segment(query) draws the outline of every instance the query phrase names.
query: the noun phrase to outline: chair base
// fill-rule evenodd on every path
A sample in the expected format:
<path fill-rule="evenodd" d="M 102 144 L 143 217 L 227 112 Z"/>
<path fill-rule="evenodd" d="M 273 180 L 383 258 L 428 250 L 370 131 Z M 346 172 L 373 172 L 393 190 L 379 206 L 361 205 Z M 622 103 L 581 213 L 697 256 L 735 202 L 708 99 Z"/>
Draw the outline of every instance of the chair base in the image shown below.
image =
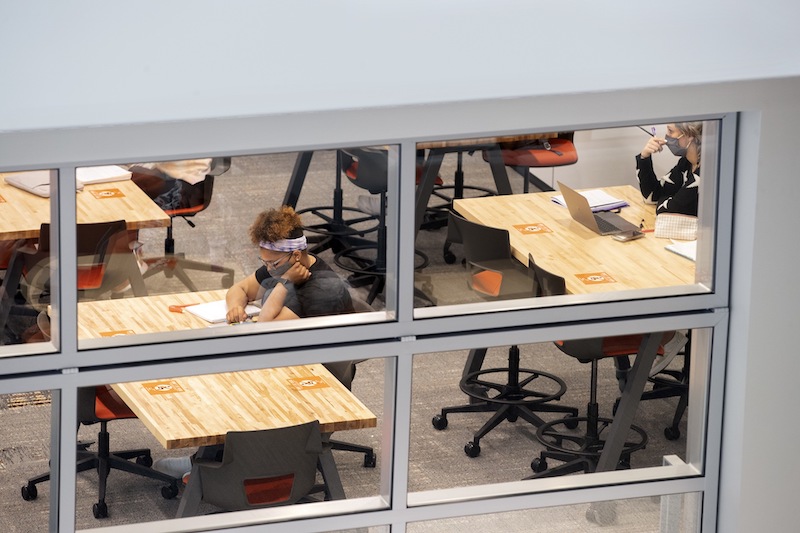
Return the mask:
<path fill-rule="evenodd" d="M 328 442 L 332 450 L 346 451 L 364 454 L 364 467 L 373 468 L 376 466 L 376 455 L 371 447 L 359 445 L 331 439 Z"/>
<path fill-rule="evenodd" d="M 178 493 L 178 479 L 152 469 L 152 457 L 149 449 L 138 449 L 113 452 L 109 452 L 109 435 L 105 427 L 106 422 L 102 422 L 101 430 L 98 434 L 98 452 L 92 452 L 85 450 L 87 445 L 79 446 L 76 465 L 77 473 L 93 469 L 98 471 L 98 500 L 93 506 L 93 515 L 98 519 L 108 517 L 108 508 L 105 501 L 107 476 L 114 469 L 128 472 L 133 474 L 168 483 L 162 490 L 162 496 L 168 499 L 174 498 Z M 38 495 L 37 484 L 50 480 L 50 472 L 31 478 L 21 489 L 21 495 L 24 500 L 29 501 L 35 500 Z"/>
<path fill-rule="evenodd" d="M 351 207 L 319 206 L 304 209 L 297 211 L 297 215 L 312 215 L 320 221 L 303 227 L 304 232 L 313 234 L 309 238 L 309 242 L 313 244 L 308 251 L 317 254 L 329 249 L 337 253 L 351 246 L 368 243 L 364 236 L 377 231 L 380 227 L 379 217 Z"/>
<path fill-rule="evenodd" d="M 514 423 L 519 417 L 538 428 L 546 423 L 534 412 L 564 413 L 571 418 L 576 417 L 579 411 L 575 408 L 551 403 L 560 399 L 566 391 L 566 385 L 561 378 L 545 372 L 519 367 L 519 349 L 513 345 L 509 350 L 509 366 L 504 368 L 491 368 L 468 373 L 461 379 L 460 389 L 471 398 L 471 404 L 442 408 L 441 413 L 433 417 L 432 424 L 438 430 L 444 430 L 448 426 L 447 415 L 455 413 L 494 412 L 491 418 L 474 434 L 473 439 L 465 445 L 464 452 L 471 457 L 477 457 L 480 453 L 480 440 L 493 429 L 506 420 Z M 543 388 L 548 392 L 532 389 L 531 384 L 538 379 L 538 384 L 545 380 L 549 385 Z M 504 378 L 503 381 L 487 379 L 494 375 Z"/>
<path fill-rule="evenodd" d="M 595 471 L 605 443 L 602 434 L 611 424 L 613 420 L 592 415 L 590 406 L 590 416 L 567 418 L 543 424 L 537 430 L 536 439 L 547 448 L 531 461 L 531 469 L 536 473 L 526 479 L 549 477 L 579 472 L 590 473 Z M 645 447 L 648 441 L 648 436 L 642 428 L 632 425 L 630 429 L 631 435 L 624 445 L 618 468 L 630 468 L 630 457 L 632 453 Z M 554 459 L 562 462 L 562 464 L 549 469 L 547 459 Z M 581 433 L 574 430 L 580 427 L 585 428 Z M 564 425 L 564 429 L 556 428 Z"/>

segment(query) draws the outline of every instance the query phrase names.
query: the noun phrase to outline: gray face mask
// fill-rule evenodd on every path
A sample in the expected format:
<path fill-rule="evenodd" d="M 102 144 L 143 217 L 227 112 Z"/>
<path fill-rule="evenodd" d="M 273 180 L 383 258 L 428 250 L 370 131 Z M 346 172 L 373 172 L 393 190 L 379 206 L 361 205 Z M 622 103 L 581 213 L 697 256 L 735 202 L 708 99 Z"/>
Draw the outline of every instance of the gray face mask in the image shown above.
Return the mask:
<path fill-rule="evenodd" d="M 292 267 L 293 264 L 290 257 L 286 262 L 286 263 L 272 270 L 268 269 L 267 270 L 270 276 L 274 278 L 279 278 Z"/>
<path fill-rule="evenodd" d="M 679 145 L 679 141 L 680 137 L 665 136 L 666 145 L 675 156 L 681 157 L 686 155 L 688 146 L 687 147 L 683 147 Z"/>

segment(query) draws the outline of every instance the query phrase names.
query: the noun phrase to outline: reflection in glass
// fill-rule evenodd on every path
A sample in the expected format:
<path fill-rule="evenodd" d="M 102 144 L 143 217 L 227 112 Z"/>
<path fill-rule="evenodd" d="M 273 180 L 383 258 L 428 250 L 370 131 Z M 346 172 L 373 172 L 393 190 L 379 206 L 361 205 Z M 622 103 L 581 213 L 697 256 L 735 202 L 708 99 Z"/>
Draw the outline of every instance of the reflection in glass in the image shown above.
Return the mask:
<path fill-rule="evenodd" d="M 716 195 L 717 169 L 714 154 L 718 152 L 718 122 L 709 121 L 491 138 L 418 143 L 423 163 L 423 180 L 418 188 L 417 223 L 417 248 L 428 254 L 430 263 L 416 274 L 416 283 L 438 306 L 541 296 L 531 281 L 524 283 L 524 276 L 533 277 L 531 262 L 564 279 L 566 294 L 601 295 L 612 292 L 616 298 L 633 298 L 622 293 L 674 288 L 674 294 L 709 290 L 712 279 L 697 279 L 694 262 L 684 256 L 694 252 L 699 228 L 707 227 L 707 235 L 713 235 L 712 214 L 702 206 L 714 207 L 715 201 L 697 201 Z M 601 236 L 578 221 L 580 217 L 552 200 L 560 194 L 559 182 L 584 192 L 591 189 L 590 210 L 608 212 L 623 203 L 618 215 L 642 231 L 635 240 Z M 438 207 L 437 191 L 455 187 L 448 198 L 454 214 Z M 459 216 L 472 224 L 465 228 L 452 228 Z M 700 166 L 700 146 L 711 155 Z M 465 188 L 464 184 L 491 190 L 492 194 Z M 691 251 L 671 250 L 665 246 L 673 244 Z M 431 303 L 418 300 L 418 308 Z M 422 203 L 432 194 L 428 207 Z"/>
<path fill-rule="evenodd" d="M 124 218 L 126 228 L 108 249 L 101 290 L 81 291 L 81 300 L 93 302 L 79 305 L 79 339 L 205 328 L 210 322 L 180 311 L 193 304 L 220 302 L 223 312 L 215 321 L 243 321 L 243 311 L 230 318 L 224 302 L 230 290 L 259 307 L 273 294 L 277 278 L 288 279 L 286 298 L 276 314 L 261 313 L 257 320 L 327 316 L 350 311 L 346 293 L 336 300 L 343 305 L 320 302 L 323 296 L 333 301 L 335 290 L 309 290 L 326 279 L 355 298 L 370 303 L 371 310 L 381 310 L 386 267 L 385 199 L 389 172 L 396 172 L 397 148 L 381 147 L 229 158 L 225 157 L 80 168 L 77 173 L 92 175 L 78 199 L 78 213 Z M 281 203 L 295 209 L 300 218 L 287 225 L 267 211 L 282 212 Z M 289 258 L 270 273 L 262 261 L 273 262 L 285 256 Z M 298 271 L 305 270 L 326 272 L 303 280 Z M 95 318 L 110 312 L 120 320 L 96 322 Z M 288 233 L 281 235 L 277 228 L 285 228 Z M 279 314 L 284 307 L 292 312 Z"/>
<path fill-rule="evenodd" d="M 40 237 L 41 229 L 49 225 L 51 204 L 50 178 L 57 179 L 57 171 L 37 171 L 0 174 L 0 276 L 2 280 L 0 287 L 0 346 L 24 343 L 50 341 L 49 321 L 39 298 L 42 291 L 47 291 L 49 287 L 39 288 L 34 278 L 43 281 L 49 280 L 49 270 L 45 268 L 44 276 L 38 267 L 49 264 L 49 242 L 47 235 Z M 15 353 L 9 349 L 1 353 Z"/>
<path fill-rule="evenodd" d="M 500 531 L 511 533 L 550 533 L 555 531 L 577 533 L 597 531 L 599 526 L 608 533 L 634 531 L 642 533 L 669 531 L 697 531 L 699 527 L 701 493 L 685 493 L 652 498 L 648 497 L 622 500 L 480 515 L 414 523 L 408 524 L 406 533 L 442 533 L 461 530 Z"/>
<path fill-rule="evenodd" d="M 6 526 L 4 529 L 14 531 L 44 531 L 48 530 L 51 495 L 49 483 L 43 483 L 35 487 L 26 482 L 48 471 L 50 453 L 51 395 L 50 390 L 0 395 L 0 422 L 4 430 L 0 433 L 0 483 L 11 490 L 3 491 L 6 495 L 0 507 L 0 522 Z"/>
<path fill-rule="evenodd" d="M 635 335 L 510 346 L 500 346 L 461 351 L 418 355 L 414 357 L 409 473 L 409 492 L 424 491 L 596 471 L 662 466 L 663 456 L 675 455 L 688 462 L 689 451 L 687 406 L 690 352 L 696 372 L 707 367 L 707 346 L 686 340 L 693 335 L 685 331 L 674 334 Z M 633 413 L 633 425 L 623 441 L 607 445 L 615 413 Z M 697 383 L 699 394 L 706 394 L 704 383 Z M 691 435 L 692 444 L 703 438 Z"/>

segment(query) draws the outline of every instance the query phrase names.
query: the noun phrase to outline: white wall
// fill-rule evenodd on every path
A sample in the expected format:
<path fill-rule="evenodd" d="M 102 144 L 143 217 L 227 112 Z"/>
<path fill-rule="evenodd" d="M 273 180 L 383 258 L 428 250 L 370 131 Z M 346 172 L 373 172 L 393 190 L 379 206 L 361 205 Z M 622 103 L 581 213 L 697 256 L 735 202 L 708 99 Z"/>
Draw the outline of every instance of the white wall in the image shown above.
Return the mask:
<path fill-rule="evenodd" d="M 3 2 L 0 14 L 0 132 L 0 167 L 73 159 L 88 159 L 98 150 L 112 160 L 125 160 L 127 151 L 148 154 L 286 146 L 419 134 L 426 135 L 630 119 L 665 118 L 682 114 L 746 111 L 740 136 L 731 310 L 732 325 L 726 394 L 720 532 L 796 531 L 797 444 L 800 432 L 796 419 L 800 362 L 796 347 L 800 290 L 795 271 L 800 259 L 792 232 L 800 226 L 796 195 L 796 126 L 800 121 L 800 79 L 714 85 L 717 81 L 800 76 L 798 56 L 800 4 L 775 0 L 741 4 L 679 0 L 656 4 L 627 0 L 611 3 L 577 0 L 571 3 L 446 1 L 294 3 L 234 2 L 138 3 L 48 2 Z M 153 129 L 115 128 L 112 136 L 93 129 L 21 135 L 9 131 L 230 116 L 271 115 L 268 127 L 237 134 L 234 127 L 263 126 L 265 121 L 240 121 L 224 132 L 212 121 L 174 127 L 178 135 L 165 142 L 145 135 Z M 477 102 L 397 110 L 386 106 L 371 113 L 282 115 L 293 111 L 436 102 L 457 102 L 473 99 Z M 538 99 L 537 95 L 591 93 L 586 95 Z M 533 97 L 507 101 L 513 95 Z"/>
<path fill-rule="evenodd" d="M 644 3 L 639 0 L 547 2 L 524 0 L 407 0 L 389 3 L 364 0 L 265 2 L 261 0 L 218 0 L 113 2 L 44 0 L 6 1 L 0 6 L 0 131 L 262 114 L 597 91 L 747 79 L 800 74 L 800 36 L 795 27 L 800 17 L 800 4 L 783 0 L 736 3 L 723 0 L 678 0 Z"/>

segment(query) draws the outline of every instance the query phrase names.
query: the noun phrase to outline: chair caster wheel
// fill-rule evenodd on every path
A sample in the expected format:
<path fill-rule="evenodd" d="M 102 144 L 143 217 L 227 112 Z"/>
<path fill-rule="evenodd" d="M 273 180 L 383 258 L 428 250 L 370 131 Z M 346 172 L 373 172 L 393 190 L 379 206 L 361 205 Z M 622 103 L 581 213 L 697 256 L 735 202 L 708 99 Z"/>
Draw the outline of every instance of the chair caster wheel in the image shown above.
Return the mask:
<path fill-rule="evenodd" d="M 467 456 L 474 458 L 479 456 L 481 450 L 480 446 L 476 443 L 471 441 L 465 445 L 464 450 Z"/>
<path fill-rule="evenodd" d="M 179 490 L 177 485 L 171 485 L 167 486 L 163 486 L 161 489 L 161 494 L 163 498 L 168 500 L 175 498 L 178 494 Z"/>
<path fill-rule="evenodd" d="M 35 485 L 30 484 L 22 486 L 21 491 L 21 495 L 24 501 L 31 501 L 36 499 L 38 495 L 38 491 Z"/>
<path fill-rule="evenodd" d="M 93 504 L 93 509 L 92 507 L 93 514 L 96 519 L 107 518 L 108 516 L 108 510 L 107 506 L 105 502 L 100 502 Z"/>
<path fill-rule="evenodd" d="M 444 416 L 440 415 L 435 415 L 432 420 L 432 424 L 435 429 L 440 430 L 444 430 L 448 425 L 448 421 Z"/>
<path fill-rule="evenodd" d="M 376 456 L 374 452 L 370 453 L 365 454 L 363 463 L 364 467 L 370 468 L 374 468 L 376 465 Z"/>
<path fill-rule="evenodd" d="M 681 434 L 680 430 L 678 428 L 668 427 L 664 430 L 665 439 L 670 440 L 676 440 L 680 438 Z"/>
<path fill-rule="evenodd" d="M 443 253 L 443 258 L 446 264 L 454 264 L 456 260 L 456 258 L 455 254 L 449 251 Z"/>
<path fill-rule="evenodd" d="M 153 465 L 153 460 L 151 456 L 149 455 L 143 455 L 136 458 L 136 464 L 149 468 Z"/>
<path fill-rule="evenodd" d="M 585 515 L 587 520 L 598 525 L 603 526 L 611 525 L 616 522 L 616 510 L 612 502 L 603 502 L 599 503 L 591 504 L 587 510 Z"/>
<path fill-rule="evenodd" d="M 534 458 L 531 462 L 530 466 L 532 471 L 536 473 L 540 473 L 545 471 L 548 467 L 548 463 L 547 463 L 546 459 L 538 458 Z"/>
<path fill-rule="evenodd" d="M 572 430 L 577 428 L 579 423 L 577 417 L 575 416 L 567 416 L 565 417 L 564 418 L 564 423 L 565 427 Z"/>

